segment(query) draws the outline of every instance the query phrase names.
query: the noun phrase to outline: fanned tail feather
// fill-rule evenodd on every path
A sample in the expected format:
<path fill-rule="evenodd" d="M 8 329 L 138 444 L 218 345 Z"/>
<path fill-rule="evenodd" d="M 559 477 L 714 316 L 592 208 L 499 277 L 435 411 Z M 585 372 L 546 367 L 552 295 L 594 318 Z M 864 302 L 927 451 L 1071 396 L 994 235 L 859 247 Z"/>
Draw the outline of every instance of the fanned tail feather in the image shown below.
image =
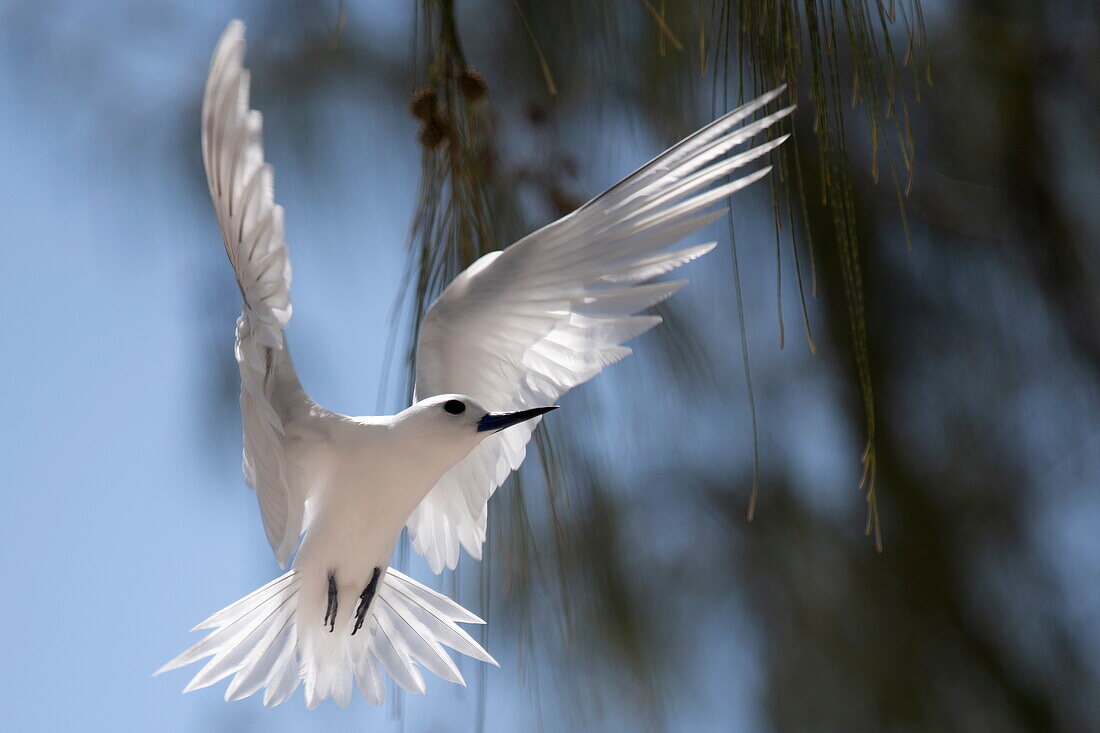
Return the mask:
<path fill-rule="evenodd" d="M 192 630 L 213 629 L 206 637 L 157 670 L 156 675 L 211 657 L 183 691 L 205 688 L 231 676 L 224 699 L 240 700 L 264 689 L 263 704 L 274 706 L 289 698 L 301 683 L 305 685 L 306 705 L 312 709 L 331 696 L 341 707 L 349 703 L 354 682 L 367 701 L 378 706 L 385 700 L 385 671 L 407 692 L 424 693 L 425 685 L 420 666 L 453 683 L 466 684 L 456 664 L 444 647 L 495 666 L 497 662 L 457 623 L 485 623 L 458 604 L 391 568 L 385 574 L 363 630 L 353 636 L 350 625 L 326 636 L 331 642 L 323 647 L 305 647 L 298 634 L 298 601 L 300 578 L 294 569 L 209 617 Z"/>

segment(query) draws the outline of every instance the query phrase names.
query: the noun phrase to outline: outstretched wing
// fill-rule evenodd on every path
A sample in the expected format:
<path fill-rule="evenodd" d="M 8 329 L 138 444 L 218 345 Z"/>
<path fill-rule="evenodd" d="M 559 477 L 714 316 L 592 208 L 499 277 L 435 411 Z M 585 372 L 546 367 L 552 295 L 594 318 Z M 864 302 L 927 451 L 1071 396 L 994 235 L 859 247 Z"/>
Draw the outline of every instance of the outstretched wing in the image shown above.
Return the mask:
<path fill-rule="evenodd" d="M 636 314 L 674 294 L 687 280 L 647 282 L 710 251 L 714 242 L 670 251 L 669 247 L 724 214 L 719 202 L 769 173 L 767 166 L 730 181 L 733 172 L 761 158 L 784 141 L 786 136 L 727 155 L 792 111 L 791 106 L 742 125 L 748 118 L 783 93 L 780 87 L 715 120 L 571 214 L 531 234 L 506 249 L 483 256 L 454 280 L 429 310 L 422 325 L 417 348 L 416 400 L 443 393 L 468 394 L 494 412 L 550 405 L 564 393 L 632 352 L 623 344 L 661 322 L 658 316 Z M 521 462 L 537 419 L 489 437 L 441 479 L 411 516 L 407 524 L 415 549 L 426 556 L 434 572 L 456 567 L 460 545 L 478 559 L 485 538 L 487 502 L 493 492 Z"/>
<path fill-rule="evenodd" d="M 287 415 L 287 406 L 307 400 L 293 372 L 285 344 L 284 329 L 292 314 L 289 293 L 291 274 L 283 227 L 283 209 L 273 201 L 273 168 L 263 158 L 261 113 L 249 109 L 249 71 L 241 66 L 245 48 L 243 23 L 233 20 L 225 29 L 213 54 L 203 100 L 201 140 L 207 179 L 226 251 L 243 299 L 243 313 L 237 323 L 235 350 L 242 381 L 240 401 L 244 432 L 243 468 L 248 483 L 256 490 L 266 534 L 278 561 L 284 566 L 300 537 L 304 498 L 291 484 L 283 443 L 284 425 L 280 415 Z"/>

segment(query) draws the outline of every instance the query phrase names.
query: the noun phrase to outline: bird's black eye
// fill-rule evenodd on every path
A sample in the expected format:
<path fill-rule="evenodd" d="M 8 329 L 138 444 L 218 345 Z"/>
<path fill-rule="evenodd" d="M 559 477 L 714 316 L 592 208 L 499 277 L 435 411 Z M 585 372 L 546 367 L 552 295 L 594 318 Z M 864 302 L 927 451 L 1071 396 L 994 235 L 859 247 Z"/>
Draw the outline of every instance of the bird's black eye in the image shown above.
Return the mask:
<path fill-rule="evenodd" d="M 463 413 L 466 408 L 465 404 L 459 400 L 448 400 L 443 406 L 445 411 L 451 414 L 455 415 Z"/>

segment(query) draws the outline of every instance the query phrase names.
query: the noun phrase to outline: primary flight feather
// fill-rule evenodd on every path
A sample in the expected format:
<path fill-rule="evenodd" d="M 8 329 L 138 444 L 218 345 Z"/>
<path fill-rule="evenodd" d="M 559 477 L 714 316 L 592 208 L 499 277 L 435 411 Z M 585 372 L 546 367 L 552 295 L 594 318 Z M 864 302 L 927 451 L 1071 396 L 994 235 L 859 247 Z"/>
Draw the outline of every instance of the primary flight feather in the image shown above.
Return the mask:
<path fill-rule="evenodd" d="M 383 702 L 385 670 L 404 690 L 424 692 L 421 667 L 460 685 L 464 679 L 445 647 L 488 663 L 496 663 L 458 624 L 482 622 L 457 604 L 387 566 L 403 526 L 434 572 L 456 567 L 460 547 L 480 559 L 490 495 L 522 461 L 534 425 L 562 394 L 632 352 L 623 344 L 661 322 L 659 316 L 638 314 L 674 293 L 687 282 L 651 280 L 710 251 L 715 243 L 670 250 L 677 242 L 725 213 L 720 201 L 767 174 L 768 166 L 734 178 L 734 174 L 784 142 L 785 136 L 733 153 L 791 111 L 790 107 L 751 120 L 783 91 L 779 88 L 735 110 L 693 134 L 575 212 L 474 263 L 451 282 L 426 314 L 418 340 L 414 405 L 394 416 L 352 417 L 331 412 L 308 398 L 294 371 L 284 331 L 291 315 L 290 268 L 281 207 L 274 203 L 272 167 L 263 158 L 261 113 L 249 108 L 249 73 L 243 66 L 244 26 L 233 20 L 220 38 L 212 59 L 203 102 L 201 140 L 207 180 L 223 240 L 244 303 L 234 345 L 242 382 L 240 402 L 244 432 L 243 471 L 256 492 L 266 536 L 281 567 L 293 556 L 290 571 L 196 626 L 214 631 L 157 672 L 211 658 L 184 691 L 201 688 L 232 676 L 225 698 L 238 699 L 264 689 L 264 704 L 282 703 L 302 683 L 309 708 L 329 697 L 346 706 L 354 683 L 372 704 Z"/>

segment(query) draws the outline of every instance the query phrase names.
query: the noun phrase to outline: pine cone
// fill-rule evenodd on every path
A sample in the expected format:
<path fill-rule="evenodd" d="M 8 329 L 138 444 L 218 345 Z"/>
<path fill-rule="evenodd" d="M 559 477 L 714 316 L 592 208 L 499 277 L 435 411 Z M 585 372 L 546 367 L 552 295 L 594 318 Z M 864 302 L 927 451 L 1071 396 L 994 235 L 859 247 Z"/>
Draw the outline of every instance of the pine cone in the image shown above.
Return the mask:
<path fill-rule="evenodd" d="M 445 138 L 446 134 L 446 128 L 443 122 L 436 117 L 432 117 L 424 122 L 420 127 L 418 131 L 418 138 L 422 145 L 429 149 L 433 150 L 439 147 Z"/>
<path fill-rule="evenodd" d="M 411 114 L 417 118 L 425 121 L 429 120 L 435 115 L 437 106 L 437 96 L 434 88 L 430 86 L 425 86 L 414 92 L 410 99 L 409 108 Z"/>
<path fill-rule="evenodd" d="M 487 94 L 488 88 L 487 84 L 483 76 L 477 70 L 472 67 L 467 67 L 458 75 L 458 86 L 465 97 L 470 101 L 476 101 L 483 98 Z"/>

